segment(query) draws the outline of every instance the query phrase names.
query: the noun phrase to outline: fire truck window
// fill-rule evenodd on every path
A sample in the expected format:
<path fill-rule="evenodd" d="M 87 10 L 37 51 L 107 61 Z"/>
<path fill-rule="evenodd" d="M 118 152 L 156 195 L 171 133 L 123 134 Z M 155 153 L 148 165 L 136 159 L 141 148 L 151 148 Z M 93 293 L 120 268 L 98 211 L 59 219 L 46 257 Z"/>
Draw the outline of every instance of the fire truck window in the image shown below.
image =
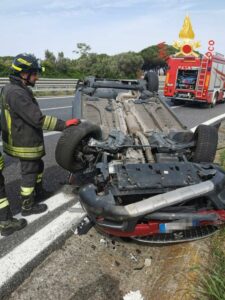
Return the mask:
<path fill-rule="evenodd" d="M 198 72 L 197 70 L 178 70 L 178 72 L 176 86 L 177 89 L 184 89 L 193 90 L 195 89 L 197 80 Z"/>
<path fill-rule="evenodd" d="M 221 84 L 221 75 L 220 77 L 217 73 L 216 75 L 216 79 L 214 87 L 216 88 L 220 88 Z M 218 63 L 218 64 L 215 65 L 215 67 L 218 71 L 222 72 L 223 70 L 223 64 Z"/>

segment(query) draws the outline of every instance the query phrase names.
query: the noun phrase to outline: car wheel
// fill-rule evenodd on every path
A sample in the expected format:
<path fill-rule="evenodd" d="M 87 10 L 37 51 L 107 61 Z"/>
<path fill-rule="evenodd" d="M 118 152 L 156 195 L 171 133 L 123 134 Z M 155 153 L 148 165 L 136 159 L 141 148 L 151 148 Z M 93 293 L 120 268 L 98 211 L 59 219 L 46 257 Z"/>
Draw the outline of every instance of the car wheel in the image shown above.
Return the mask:
<path fill-rule="evenodd" d="M 144 79 L 147 81 L 147 89 L 151 92 L 158 92 L 159 88 L 159 80 L 158 75 L 154 72 L 147 72 L 145 75 Z"/>
<path fill-rule="evenodd" d="M 218 132 L 216 128 L 212 126 L 204 125 L 199 125 L 195 131 L 194 133 L 194 137 L 193 137 L 196 142 L 195 148 L 193 152 L 192 159 L 193 162 L 198 162 L 196 163 L 205 162 L 210 163 L 214 161 L 215 156 L 217 148 L 218 138 Z"/>
<path fill-rule="evenodd" d="M 62 135 L 59 139 L 56 147 L 55 154 L 56 162 L 63 168 L 71 172 L 75 172 L 82 169 L 86 167 L 86 163 L 82 155 L 83 146 L 85 146 L 85 141 L 91 137 L 98 139 L 101 139 L 101 131 L 100 127 L 87 121 L 85 121 L 76 126 L 71 126 L 67 128 L 63 131 Z"/>

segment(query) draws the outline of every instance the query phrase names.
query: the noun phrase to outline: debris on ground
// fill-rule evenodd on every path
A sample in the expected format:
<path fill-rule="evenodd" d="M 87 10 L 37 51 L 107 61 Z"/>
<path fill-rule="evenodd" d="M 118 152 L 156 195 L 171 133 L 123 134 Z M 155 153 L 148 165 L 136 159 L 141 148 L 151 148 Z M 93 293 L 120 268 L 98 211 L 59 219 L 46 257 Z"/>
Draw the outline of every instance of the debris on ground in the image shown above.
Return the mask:
<path fill-rule="evenodd" d="M 132 291 L 130 292 L 123 297 L 124 300 L 144 300 L 144 299 L 141 294 L 140 291 Z"/>

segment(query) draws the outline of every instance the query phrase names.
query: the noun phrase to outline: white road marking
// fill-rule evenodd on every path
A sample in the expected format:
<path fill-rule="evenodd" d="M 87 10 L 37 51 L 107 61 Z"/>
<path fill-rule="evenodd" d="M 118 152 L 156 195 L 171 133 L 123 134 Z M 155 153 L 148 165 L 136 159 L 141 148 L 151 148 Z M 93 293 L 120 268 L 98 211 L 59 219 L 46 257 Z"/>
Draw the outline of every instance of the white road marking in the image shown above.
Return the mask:
<path fill-rule="evenodd" d="M 48 97 L 36 97 L 37 100 L 46 100 L 51 99 L 49 100 L 54 99 L 59 99 L 70 98 L 74 98 L 73 94 L 72 96 L 62 96 Z"/>
<path fill-rule="evenodd" d="M 64 106 L 62 107 L 57 107 L 49 108 L 41 109 L 41 111 L 55 110 L 59 109 L 72 108 L 72 106 Z"/>
<path fill-rule="evenodd" d="M 38 219 L 44 215 L 49 213 L 53 211 L 67 202 L 73 199 L 75 199 L 76 196 L 72 194 L 66 194 L 63 192 L 57 193 L 59 194 L 54 195 L 43 202 L 44 203 L 48 206 L 48 210 L 45 212 L 41 214 L 33 215 L 25 217 L 28 223 L 29 224 L 33 222 Z M 21 214 L 21 213 L 18 214 L 13 217 L 18 218 L 24 218 Z M 5 238 L 7 237 L 0 236 L 0 239 Z"/>
<path fill-rule="evenodd" d="M 184 106 L 185 105 L 180 105 L 178 106 L 170 106 L 171 109 L 174 109 L 179 108 Z"/>
<path fill-rule="evenodd" d="M 217 116 L 202 123 L 200 124 L 209 125 L 210 125 L 217 121 L 224 119 L 225 119 L 225 114 L 220 114 L 222 115 Z M 190 129 L 193 133 L 196 129 L 198 125 Z"/>
<path fill-rule="evenodd" d="M 72 213 L 67 211 L 48 224 L 39 231 L 26 240 L 6 255 L 0 259 L 1 272 L 0 273 L 0 292 L 2 287 L 8 285 L 10 281 L 14 280 L 14 276 L 17 275 L 35 259 L 39 255 L 56 240 L 66 232 L 70 230 L 73 226 L 78 224 L 83 217 L 85 216 L 85 212 L 79 213 Z M 79 202 L 73 207 L 80 207 Z"/>

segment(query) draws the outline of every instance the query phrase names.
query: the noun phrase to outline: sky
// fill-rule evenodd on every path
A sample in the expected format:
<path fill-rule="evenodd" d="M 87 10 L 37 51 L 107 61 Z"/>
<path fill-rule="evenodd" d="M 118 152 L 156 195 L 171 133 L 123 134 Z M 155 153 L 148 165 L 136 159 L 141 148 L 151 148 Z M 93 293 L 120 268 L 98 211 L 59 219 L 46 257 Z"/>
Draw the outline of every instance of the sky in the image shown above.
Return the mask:
<path fill-rule="evenodd" d="M 46 48 L 56 54 L 63 51 L 65 56 L 71 58 L 77 58 L 77 54 L 72 51 L 76 49 L 76 44 L 81 42 L 90 45 L 92 52 L 111 55 L 123 52 L 132 51 L 137 52 L 147 47 L 163 42 L 171 44 L 177 39 L 185 17 L 188 13 L 190 17 L 195 35 L 195 40 L 200 41 L 202 46 L 199 50 L 202 54 L 207 51 L 208 41 L 212 39 L 215 41 L 215 51 L 225 55 L 225 0 L 219 0 L 131 0 L 13 0 L 0 0 L 0 56 L 14 56 L 20 53 L 32 53 L 43 59 Z"/>

